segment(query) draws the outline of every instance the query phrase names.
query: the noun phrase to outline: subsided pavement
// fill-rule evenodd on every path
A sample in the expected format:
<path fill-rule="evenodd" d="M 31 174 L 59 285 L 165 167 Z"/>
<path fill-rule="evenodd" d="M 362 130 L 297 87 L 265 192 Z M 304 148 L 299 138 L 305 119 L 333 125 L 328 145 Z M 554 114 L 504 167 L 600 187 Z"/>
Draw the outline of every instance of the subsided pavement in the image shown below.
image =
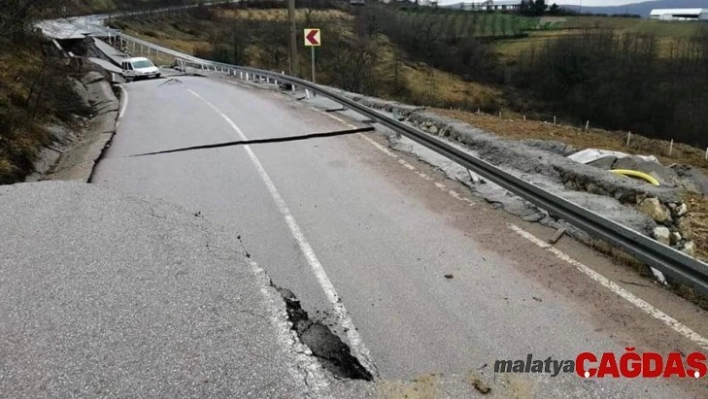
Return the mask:
<path fill-rule="evenodd" d="M 547 232 L 502 214 L 466 194 L 463 188 L 414 160 L 392 154 L 378 135 L 367 134 L 133 157 L 138 154 L 241 140 L 260 140 L 348 129 L 351 122 L 336 119 L 278 94 L 209 79 L 183 76 L 169 80 L 138 82 L 126 85 L 130 101 L 113 142 L 97 169 L 92 182 L 100 186 L 175 202 L 240 237 L 249 255 L 267 271 L 275 283 L 295 293 L 308 313 L 330 327 L 350 346 L 361 362 L 377 375 L 377 386 L 418 376 L 478 374 L 492 384 L 493 393 L 504 388 L 504 379 L 489 370 L 495 359 L 518 359 L 533 353 L 541 357 L 572 358 L 585 351 L 621 353 L 625 347 L 666 352 L 701 350 L 700 345 L 576 270 L 569 262 L 517 234 L 507 226 L 515 222 L 541 236 Z M 702 397 L 706 388 L 691 380 L 621 380 L 585 381 L 574 375 L 553 377 L 532 375 L 512 377 L 528 397 Z M 705 336 L 704 313 L 652 287 L 642 292 L 663 309 L 677 310 L 679 320 Z M 569 240 L 558 245 L 576 259 L 613 277 L 622 274 L 609 260 Z M 626 289 L 636 292 L 630 280 Z"/>
<path fill-rule="evenodd" d="M 0 396 L 16 398 L 103 397 L 258 397 L 265 398 L 366 397 L 372 388 L 361 382 L 337 380 L 329 376 L 296 338 L 287 321 L 285 305 L 259 265 L 249 261 L 235 236 L 172 204 L 128 196 L 87 184 L 70 182 L 42 182 L 0 187 L 0 233 L 2 237 L 0 265 Z"/>

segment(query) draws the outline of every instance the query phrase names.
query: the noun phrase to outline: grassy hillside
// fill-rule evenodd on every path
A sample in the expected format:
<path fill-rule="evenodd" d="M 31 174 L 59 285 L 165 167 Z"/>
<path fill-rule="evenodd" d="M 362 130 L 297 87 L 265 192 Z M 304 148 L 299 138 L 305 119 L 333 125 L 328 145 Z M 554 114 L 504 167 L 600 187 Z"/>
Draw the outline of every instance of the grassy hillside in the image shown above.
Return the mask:
<path fill-rule="evenodd" d="M 411 59 L 386 36 L 376 33 L 369 35 L 357 15 L 338 9 L 298 9 L 297 13 L 298 35 L 305 26 L 317 26 L 323 28 L 325 45 L 318 49 L 318 81 L 345 89 L 421 105 L 433 105 L 443 107 L 481 107 L 491 109 L 505 106 L 502 91 L 492 86 L 464 80 L 460 77 Z M 173 48 L 202 57 L 232 63 L 274 70 L 288 70 L 287 43 L 287 13 L 285 9 L 224 8 L 213 10 L 201 19 L 189 14 L 160 16 L 114 21 L 113 25 L 133 35 Z M 306 48 L 301 45 L 300 70 L 306 78 L 310 67 Z"/>
<path fill-rule="evenodd" d="M 22 35 L 22 39 L 16 38 L 12 40 L 0 38 L 0 184 L 11 183 L 22 180 L 24 176 L 33 170 L 33 164 L 41 148 L 51 143 L 51 136 L 46 128 L 47 124 L 59 124 L 71 127 L 75 125 L 74 114 L 87 115 L 89 110 L 84 107 L 72 89 L 68 77 L 72 75 L 78 76 L 77 71 L 70 68 L 51 52 L 51 43 L 46 43 L 42 38 L 31 35 Z"/>
<path fill-rule="evenodd" d="M 64 63 L 52 43 L 32 32 L 32 24 L 42 19 L 82 14 L 109 12 L 124 9 L 142 9 L 189 4 L 192 0 L 72 0 L 59 1 L 53 0 L 10 0 L 0 5 L 0 184 L 21 181 L 32 169 L 41 148 L 51 144 L 52 137 L 47 128 L 51 125 L 59 125 L 79 129 L 75 115 L 85 115 L 89 112 L 74 93 L 69 77 L 79 78 L 83 72 Z"/>
<path fill-rule="evenodd" d="M 404 24 L 415 24 L 419 23 L 436 26 L 440 25 L 446 27 L 439 33 L 449 38 L 484 37 L 500 37 L 521 35 L 526 31 L 534 29 L 540 29 L 542 22 L 540 18 L 522 16 L 497 12 L 489 13 L 471 12 L 446 9 L 412 8 L 401 7 L 394 9 L 388 7 L 388 11 L 395 10 L 396 18 Z"/>
<path fill-rule="evenodd" d="M 59 58 L 55 47 L 49 42 L 31 31 L 32 23 L 44 17 L 56 16 L 61 11 L 53 0 L 17 0 L 12 2 L 4 3 L 0 10 L 0 184 L 20 181 L 28 173 L 32 171 L 33 164 L 42 146 L 50 144 L 51 136 L 45 127 L 49 124 L 72 125 L 74 114 L 87 112 L 73 91 L 68 77 L 78 72 L 67 65 Z"/>
<path fill-rule="evenodd" d="M 595 126 L 616 130 L 630 130 L 655 138 L 671 139 L 705 148 L 708 140 L 702 132 L 708 120 L 708 103 L 701 88 L 708 84 L 708 74 L 704 66 L 708 59 L 708 31 L 704 32 L 702 25 L 641 20 L 633 18 L 565 17 L 532 18 L 498 13 L 481 13 L 377 4 L 348 9 L 346 3 L 319 4 L 311 0 L 312 8 L 298 10 L 298 35 L 304 27 L 317 26 L 323 29 L 325 44 L 318 49 L 318 75 L 321 82 L 352 91 L 424 105 L 496 112 L 500 109 L 510 109 L 537 118 L 557 117 L 579 125 L 588 120 Z M 151 16 L 117 22 L 116 26 L 168 46 L 191 52 L 203 58 L 273 70 L 288 70 L 286 11 L 281 3 L 254 2 L 208 10 L 203 15 Z M 308 71 L 308 56 L 300 58 L 300 70 Z"/>
<path fill-rule="evenodd" d="M 595 31 L 612 30 L 617 34 L 630 34 L 655 35 L 658 39 L 662 56 L 669 56 L 672 48 L 680 39 L 688 39 L 705 27 L 704 22 L 662 21 L 632 18 L 608 17 L 576 16 L 568 16 L 566 17 L 543 17 L 540 21 L 541 29 L 535 29 L 526 30 L 527 36 L 497 41 L 496 48 L 500 55 L 512 62 L 524 51 L 530 50 L 535 46 L 539 46 L 550 40 L 569 35 L 585 35 Z"/>

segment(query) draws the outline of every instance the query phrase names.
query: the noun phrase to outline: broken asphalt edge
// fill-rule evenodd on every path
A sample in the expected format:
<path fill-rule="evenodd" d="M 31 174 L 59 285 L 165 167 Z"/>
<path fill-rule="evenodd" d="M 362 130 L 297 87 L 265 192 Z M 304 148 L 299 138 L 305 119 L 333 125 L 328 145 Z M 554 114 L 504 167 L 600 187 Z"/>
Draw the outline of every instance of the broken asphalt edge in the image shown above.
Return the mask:
<path fill-rule="evenodd" d="M 94 113 L 81 136 L 81 140 L 70 147 L 60 156 L 59 160 L 51 172 L 43 180 L 67 180 L 80 181 L 86 183 L 90 182 L 96 167 L 108 148 L 117 130 L 118 117 L 121 106 L 121 102 L 116 95 L 112 86 L 103 74 L 93 71 L 84 76 L 81 82 L 85 87 L 89 97 L 89 103 Z"/>

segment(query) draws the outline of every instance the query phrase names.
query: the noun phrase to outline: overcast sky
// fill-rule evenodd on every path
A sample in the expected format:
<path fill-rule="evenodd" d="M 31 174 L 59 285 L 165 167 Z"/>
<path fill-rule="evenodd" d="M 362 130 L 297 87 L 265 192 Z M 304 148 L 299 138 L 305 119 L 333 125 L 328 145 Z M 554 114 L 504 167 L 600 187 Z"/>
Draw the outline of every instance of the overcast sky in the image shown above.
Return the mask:
<path fill-rule="evenodd" d="M 554 3 L 572 5 L 595 6 L 612 6 L 629 4 L 642 2 L 642 0 L 546 0 L 546 4 L 552 4 Z M 439 4 L 453 4 L 463 2 L 470 2 L 470 0 L 441 0 Z"/>
<path fill-rule="evenodd" d="M 551 0 L 545 2 L 553 4 L 552 3 L 556 2 L 559 4 L 567 4 L 576 5 L 581 4 L 584 6 L 613 6 L 629 4 L 641 2 L 641 0 L 582 0 L 582 2 L 579 0 L 559 0 L 555 1 Z"/>

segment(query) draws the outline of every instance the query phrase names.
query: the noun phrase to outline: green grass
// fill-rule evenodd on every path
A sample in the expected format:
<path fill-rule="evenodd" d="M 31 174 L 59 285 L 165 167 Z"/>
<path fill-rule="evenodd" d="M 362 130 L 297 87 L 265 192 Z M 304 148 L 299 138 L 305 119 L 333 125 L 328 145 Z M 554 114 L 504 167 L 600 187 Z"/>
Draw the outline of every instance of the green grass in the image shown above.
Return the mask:
<path fill-rule="evenodd" d="M 558 29 L 615 29 L 624 32 L 654 34 L 659 37 L 686 38 L 691 36 L 697 32 L 700 28 L 706 25 L 700 22 L 668 21 L 662 21 L 632 18 L 598 17 L 564 17 L 566 21 L 558 24 Z"/>
<path fill-rule="evenodd" d="M 247 21 L 263 23 L 270 21 L 286 21 L 286 9 L 226 9 L 217 11 L 216 17 L 210 20 L 201 20 L 192 16 L 186 16 L 178 24 L 174 16 L 164 16 L 151 19 L 118 20 L 111 23 L 131 34 L 160 45 L 190 53 L 201 47 L 209 48 L 211 44 L 210 36 L 214 36 L 224 32 L 235 25 Z M 375 94 L 385 98 L 417 104 L 434 105 L 442 107 L 454 106 L 459 107 L 472 106 L 486 108 L 494 108 L 504 103 L 503 94 L 499 89 L 482 84 L 466 82 L 458 76 L 430 67 L 425 64 L 403 59 L 399 69 L 399 78 L 402 89 L 398 94 L 383 88 Z M 354 17 L 339 10 L 316 10 L 311 14 L 312 19 L 328 23 L 328 38 L 333 41 L 335 35 L 346 41 L 354 39 Z M 376 42 L 377 61 L 372 72 L 376 79 L 392 74 L 395 55 L 397 48 L 386 36 L 379 35 L 371 39 Z M 267 48 L 259 37 L 254 37 L 254 42 L 246 47 L 244 63 L 249 66 L 267 68 L 263 60 Z M 336 83 L 336 77 L 323 69 L 319 75 L 322 80 L 330 79 L 330 83 Z M 309 70 L 309 58 L 301 56 L 301 70 Z M 301 11 L 298 16 L 301 26 L 304 22 L 304 15 Z M 463 21 L 459 20 L 455 29 L 459 29 Z"/>
<path fill-rule="evenodd" d="M 551 23 L 544 30 L 529 30 L 526 37 L 502 39 L 496 41 L 495 46 L 499 54 L 508 61 L 512 61 L 524 51 L 543 44 L 548 40 L 554 39 L 564 35 L 585 34 L 589 31 L 611 29 L 620 34 L 624 33 L 639 34 L 651 34 L 656 35 L 659 41 L 659 47 L 662 54 L 668 54 L 672 45 L 678 40 L 689 38 L 697 33 L 707 25 L 697 22 L 667 21 L 661 21 L 632 18 L 600 17 L 572 17 L 545 17 L 541 19 L 540 26 Z"/>
<path fill-rule="evenodd" d="M 503 13 L 485 13 L 442 10 L 400 9 L 396 11 L 400 19 L 405 22 L 430 23 L 436 26 L 442 26 L 446 27 L 442 34 L 447 37 L 465 38 L 470 37 L 500 37 L 520 35 L 527 30 L 540 28 L 539 18 L 535 18 Z"/>

